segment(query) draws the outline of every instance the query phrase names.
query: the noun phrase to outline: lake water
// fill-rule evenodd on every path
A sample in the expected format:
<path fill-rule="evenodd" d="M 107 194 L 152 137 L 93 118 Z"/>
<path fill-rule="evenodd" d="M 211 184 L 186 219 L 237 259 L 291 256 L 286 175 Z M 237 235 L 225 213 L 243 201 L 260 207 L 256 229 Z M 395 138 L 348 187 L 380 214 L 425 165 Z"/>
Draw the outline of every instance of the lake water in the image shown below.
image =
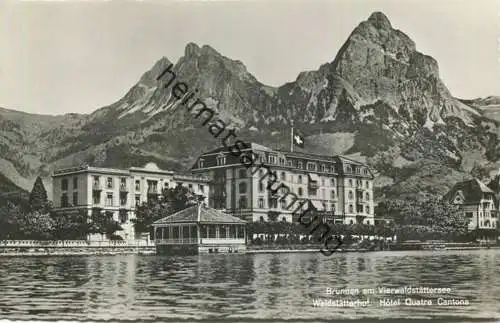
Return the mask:
<path fill-rule="evenodd" d="M 445 322 L 458 321 L 465 322 L 500 321 L 500 249 L 469 251 L 386 252 L 335 254 L 327 258 L 319 253 L 295 254 L 216 254 L 182 257 L 123 255 L 78 257 L 0 258 L 0 319 L 18 320 L 153 321 L 189 321 L 209 319 L 218 322 L 283 320 L 306 321 L 341 321 L 368 322 L 367 318 L 378 318 L 399 322 L 417 318 L 428 318 Z M 442 294 L 392 295 L 373 294 L 331 296 L 326 293 L 327 289 L 376 289 L 380 287 L 394 288 L 410 286 L 417 287 L 451 288 L 451 292 Z M 314 306 L 313 301 L 318 299 L 345 300 L 370 300 L 367 306 L 350 307 Z M 438 297 L 449 299 L 467 299 L 470 305 L 456 306 L 436 305 Z M 433 305 L 407 306 L 403 300 L 407 298 L 432 300 Z M 401 305 L 381 307 L 379 302 L 381 298 L 393 300 L 401 299 Z"/>

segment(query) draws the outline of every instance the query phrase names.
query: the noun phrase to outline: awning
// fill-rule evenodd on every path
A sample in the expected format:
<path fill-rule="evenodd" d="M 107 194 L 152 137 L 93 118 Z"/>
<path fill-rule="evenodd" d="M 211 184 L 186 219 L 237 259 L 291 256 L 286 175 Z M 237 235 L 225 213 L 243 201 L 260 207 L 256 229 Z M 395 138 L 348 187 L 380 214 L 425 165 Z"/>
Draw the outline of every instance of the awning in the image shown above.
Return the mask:
<path fill-rule="evenodd" d="M 308 174 L 310 181 L 318 182 L 319 180 L 319 176 L 316 174 L 314 173 L 310 173 Z"/>
<path fill-rule="evenodd" d="M 314 200 L 310 200 L 311 204 L 317 209 L 315 210 L 322 211 L 324 210 L 324 207 L 322 203 L 318 201 Z"/>

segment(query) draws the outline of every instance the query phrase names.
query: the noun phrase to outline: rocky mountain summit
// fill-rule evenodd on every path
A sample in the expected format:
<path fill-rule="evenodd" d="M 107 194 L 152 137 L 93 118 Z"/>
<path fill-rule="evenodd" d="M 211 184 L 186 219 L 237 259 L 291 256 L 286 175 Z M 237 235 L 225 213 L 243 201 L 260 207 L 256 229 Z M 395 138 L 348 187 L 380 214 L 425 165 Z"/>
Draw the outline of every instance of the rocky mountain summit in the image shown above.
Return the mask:
<path fill-rule="evenodd" d="M 368 163 L 377 170 L 378 198 L 411 194 L 442 194 L 456 182 L 471 176 L 486 177 L 498 169 L 498 119 L 496 113 L 500 100 L 494 97 L 468 100 L 454 98 L 440 78 L 437 60 L 418 51 L 417 46 L 405 33 L 394 28 L 384 13 L 376 12 L 355 28 L 331 62 L 327 62 L 316 70 L 299 73 L 295 81 L 276 87 L 266 86 L 250 74 L 242 62 L 225 57 L 208 45 L 201 46 L 191 43 L 186 46 L 184 55 L 174 64 L 165 57 L 156 62 L 120 100 L 89 115 L 39 116 L 8 110 L 0 110 L 0 172 L 12 181 L 23 187 L 39 173 L 47 177 L 54 168 L 87 162 L 95 165 L 119 167 L 138 166 L 152 160 L 164 168 L 188 169 L 197 155 L 221 144 L 206 133 L 206 128 L 190 116 L 165 86 L 168 81 L 167 77 L 157 80 L 158 76 L 171 64 L 177 81 L 185 82 L 205 104 L 216 111 L 229 127 L 237 129 L 239 138 L 282 149 L 289 148 L 289 127 L 291 119 L 307 136 L 306 151 L 327 154 L 344 154 Z"/>

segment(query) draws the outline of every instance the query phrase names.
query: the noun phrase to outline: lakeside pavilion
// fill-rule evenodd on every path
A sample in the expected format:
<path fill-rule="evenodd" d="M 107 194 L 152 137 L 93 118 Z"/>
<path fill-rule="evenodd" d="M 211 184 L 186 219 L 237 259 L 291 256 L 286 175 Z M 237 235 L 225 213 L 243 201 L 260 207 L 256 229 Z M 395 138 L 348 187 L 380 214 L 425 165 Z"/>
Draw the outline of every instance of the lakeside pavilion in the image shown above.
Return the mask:
<path fill-rule="evenodd" d="M 185 209 L 166 217 L 156 221 L 152 225 L 154 228 L 154 240 L 158 254 L 189 254 L 227 252 L 240 252 L 246 250 L 246 221 L 212 208 L 207 207 L 203 204 L 199 204 Z"/>

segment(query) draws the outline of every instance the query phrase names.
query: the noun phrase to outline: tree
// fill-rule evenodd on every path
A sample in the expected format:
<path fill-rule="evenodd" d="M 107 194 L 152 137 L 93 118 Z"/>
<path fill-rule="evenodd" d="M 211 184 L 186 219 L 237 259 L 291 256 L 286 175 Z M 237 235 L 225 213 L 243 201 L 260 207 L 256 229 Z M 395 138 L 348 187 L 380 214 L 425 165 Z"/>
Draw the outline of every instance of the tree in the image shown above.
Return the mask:
<path fill-rule="evenodd" d="M 54 229 L 55 225 L 55 221 L 51 218 L 49 214 L 36 211 L 32 211 L 30 212 L 22 213 L 18 223 L 19 232 L 22 238 L 28 239 L 41 240 L 48 240 L 53 238 Z"/>
<path fill-rule="evenodd" d="M 181 185 L 179 185 L 174 188 L 170 188 L 162 190 L 162 195 L 159 200 L 154 200 L 141 204 L 136 210 L 136 218 L 131 220 L 134 222 L 135 232 L 146 232 L 150 231 L 150 225 L 154 222 L 162 218 L 184 209 L 202 202 L 204 197 L 193 193 L 187 188 Z"/>
<path fill-rule="evenodd" d="M 3 206 L 0 206 L 0 239 L 19 239 L 19 220 L 23 212 L 22 207 L 14 204 L 10 202 L 6 202 Z"/>
<path fill-rule="evenodd" d="M 29 205 L 32 211 L 41 211 L 45 212 L 48 204 L 47 192 L 42 181 L 41 177 L 37 177 L 32 190 L 29 196 Z"/>
<path fill-rule="evenodd" d="M 80 210 L 76 213 L 66 213 L 60 212 L 51 214 L 51 218 L 53 219 L 54 223 L 54 229 L 53 234 L 56 239 L 61 240 L 85 239 L 90 231 L 90 224 L 88 220 L 87 212 L 84 210 Z"/>

